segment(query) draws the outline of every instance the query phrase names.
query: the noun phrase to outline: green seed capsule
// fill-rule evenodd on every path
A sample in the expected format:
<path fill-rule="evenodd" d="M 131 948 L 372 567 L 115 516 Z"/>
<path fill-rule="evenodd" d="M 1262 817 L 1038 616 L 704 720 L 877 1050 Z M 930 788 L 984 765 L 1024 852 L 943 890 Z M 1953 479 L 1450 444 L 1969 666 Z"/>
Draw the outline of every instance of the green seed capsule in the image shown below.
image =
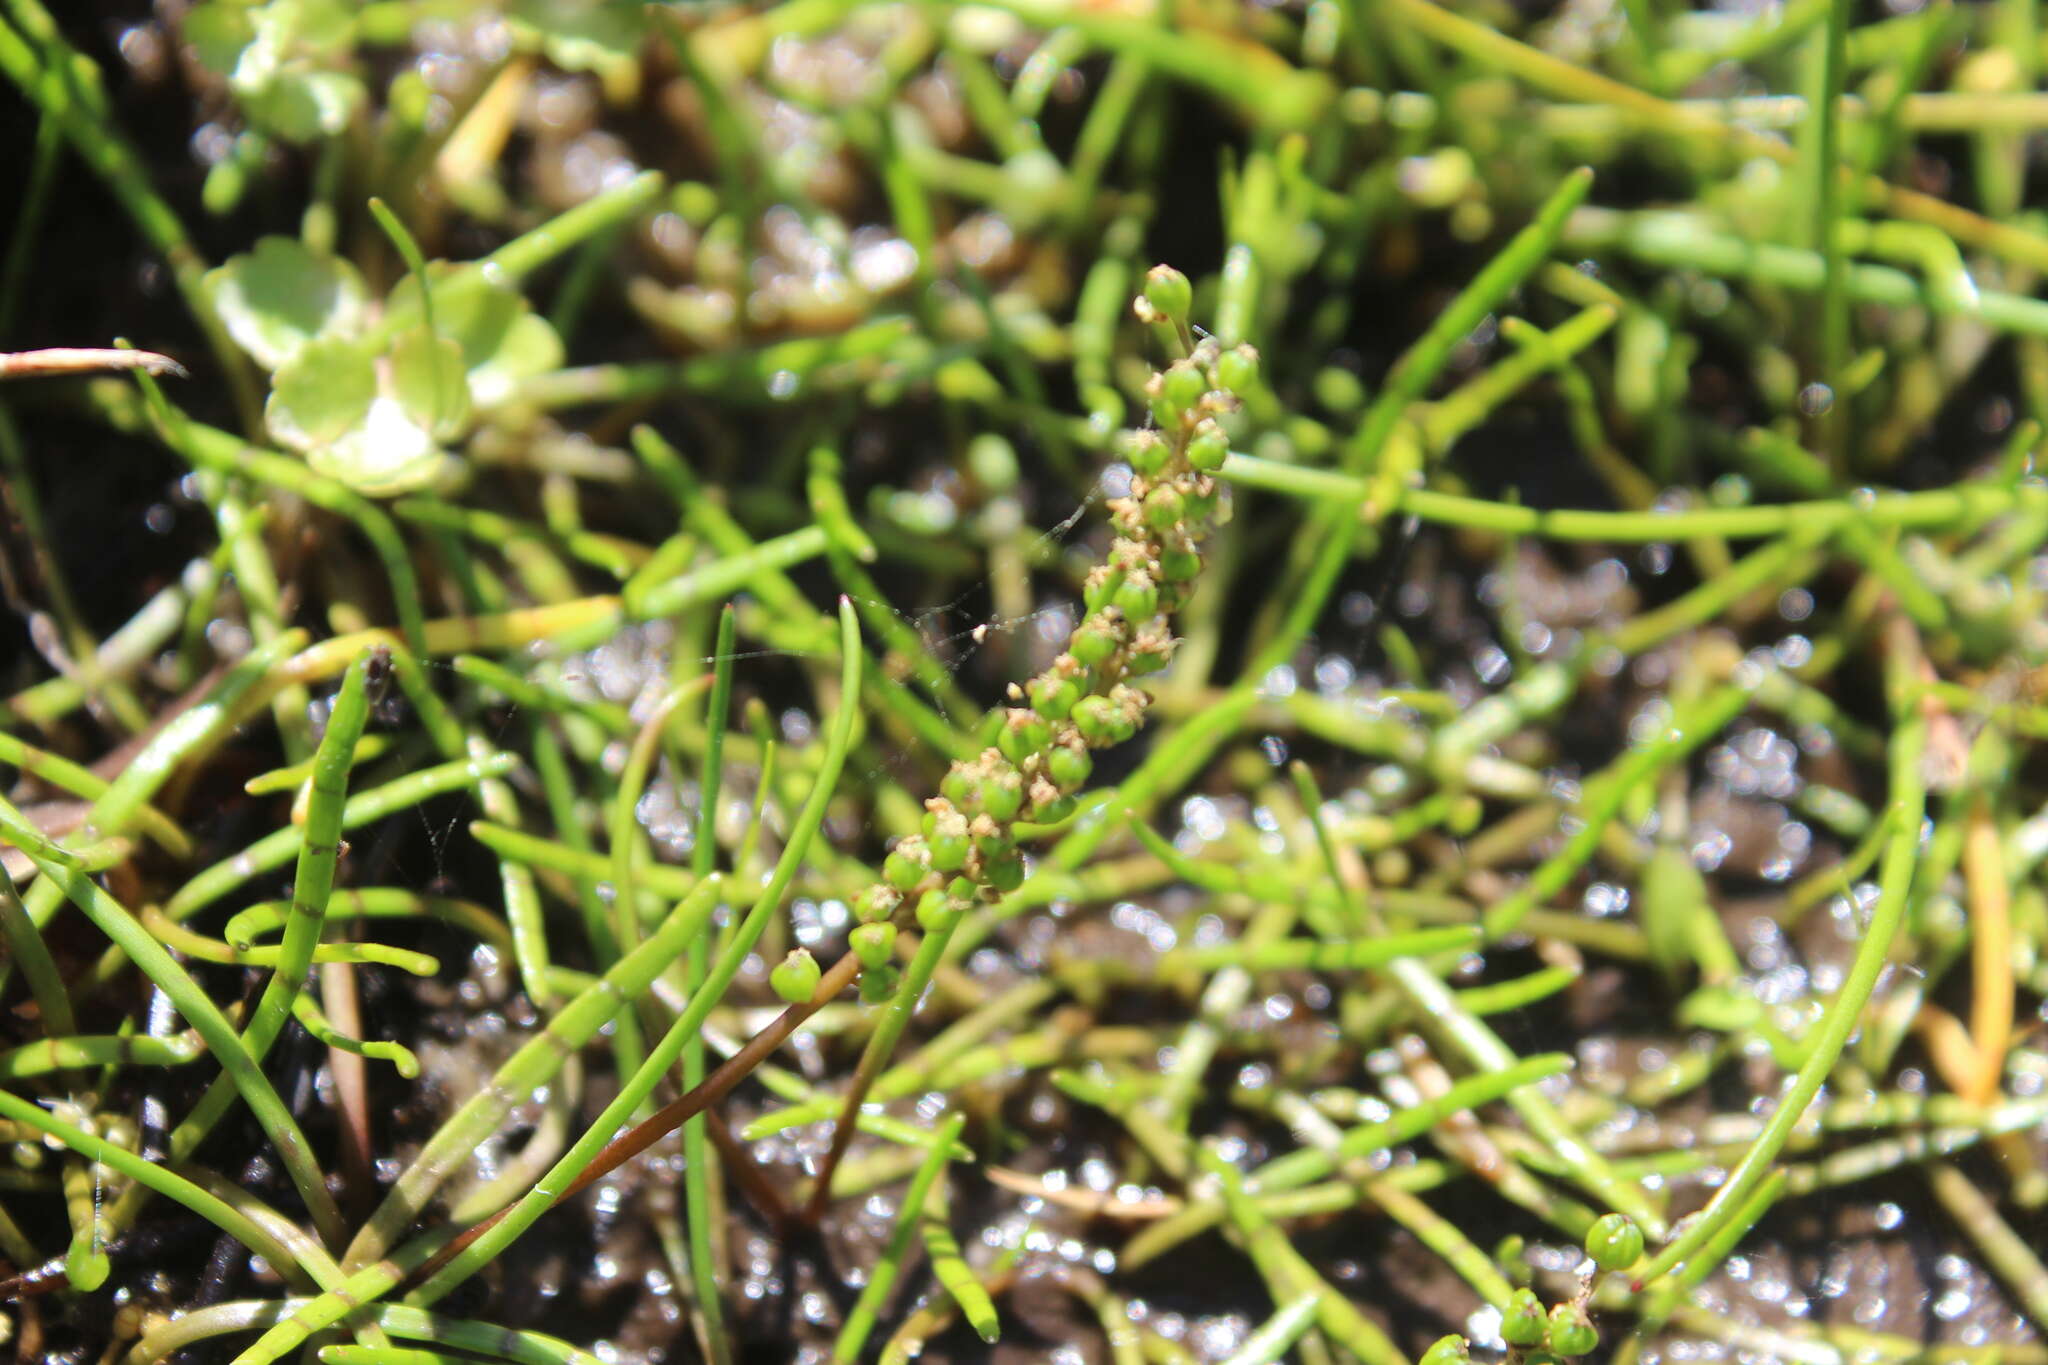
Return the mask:
<path fill-rule="evenodd" d="M 1059 823 L 1071 817 L 1079 805 L 1077 799 L 1071 795 L 1061 794 L 1052 800 L 1035 806 L 1032 813 L 1035 821 L 1041 824 L 1050 825 Z"/>
<path fill-rule="evenodd" d="M 956 877 L 949 882 L 946 894 L 954 901 L 964 904 L 971 903 L 976 896 L 978 889 L 975 883 L 966 877 Z"/>
<path fill-rule="evenodd" d="M 1165 650 L 1137 647 L 1129 655 L 1126 662 L 1127 674 L 1134 676 L 1142 676 L 1152 674 L 1164 669 L 1171 660 L 1171 654 Z"/>
<path fill-rule="evenodd" d="M 1644 1254 L 1645 1242 L 1641 1230 L 1628 1215 L 1611 1212 L 1597 1219 L 1586 1235 L 1585 1250 L 1600 1270 L 1609 1272 L 1624 1270 L 1633 1265 Z"/>
<path fill-rule="evenodd" d="M 1163 372 L 1162 395 L 1179 414 L 1197 406 L 1207 390 L 1207 382 L 1202 373 L 1188 362 L 1177 362 Z"/>
<path fill-rule="evenodd" d="M 1015 729 L 1006 726 L 997 736 L 997 747 L 1000 753 L 1012 763 L 1021 764 L 1035 751 Z"/>
<path fill-rule="evenodd" d="M 971 842 L 965 834 L 942 834 L 928 836 L 927 847 L 932 869 L 942 873 L 956 872 L 964 866 L 971 848 Z"/>
<path fill-rule="evenodd" d="M 1107 572 L 1093 577 L 1084 590 L 1084 606 L 1089 615 L 1100 612 L 1114 601 L 1117 590 L 1121 586 L 1124 576 L 1121 570 L 1112 568 Z"/>
<path fill-rule="evenodd" d="M 1535 1293 L 1526 1287 L 1515 1291 L 1506 1305 L 1500 1330 L 1502 1339 L 1512 1346 L 1525 1347 L 1539 1345 L 1543 1340 L 1548 1326 L 1545 1311 Z"/>
<path fill-rule="evenodd" d="M 1547 1343 L 1550 1349 L 1559 1355 L 1568 1357 L 1588 1354 L 1597 1348 L 1599 1339 L 1597 1332 L 1582 1309 L 1571 1303 L 1562 1303 L 1553 1307 L 1549 1316 Z"/>
<path fill-rule="evenodd" d="M 1184 583 L 1192 580 L 1199 575 L 1202 565 L 1200 554 L 1191 548 L 1185 549 L 1167 548 L 1160 553 L 1158 560 L 1162 577 L 1169 583 Z"/>
<path fill-rule="evenodd" d="M 886 1002 L 894 995 L 901 978 L 900 971 L 892 964 L 885 964 L 879 967 L 864 969 L 860 978 L 860 992 L 863 1002 L 872 1005 L 878 1005 Z"/>
<path fill-rule="evenodd" d="M 1129 703 L 1136 701 L 1142 705 L 1145 696 L 1127 687 L 1119 687 L 1111 699 L 1112 707 L 1109 722 L 1112 743 L 1122 743 L 1134 737 L 1138 730 L 1142 711 Z"/>
<path fill-rule="evenodd" d="M 925 893 L 920 899 L 915 912 L 919 926 L 927 933 L 935 932 L 943 923 L 952 902 L 945 892 L 934 889 Z"/>
<path fill-rule="evenodd" d="M 1172 450 L 1156 429 L 1126 430 L 1117 438 L 1116 453 L 1128 463 L 1136 474 L 1148 478 L 1157 477 L 1166 467 Z"/>
<path fill-rule="evenodd" d="M 1150 620 L 1158 611 L 1158 591 L 1149 576 L 1141 573 L 1134 573 L 1125 578 L 1115 597 L 1115 602 L 1127 621 L 1136 623 Z"/>
<path fill-rule="evenodd" d="M 1069 651 L 1077 661 L 1090 668 L 1103 664 L 1113 656 L 1121 643 L 1119 631 L 1115 625 L 1100 615 L 1090 617 L 1070 638 Z"/>
<path fill-rule="evenodd" d="M 1014 768 L 1005 766 L 992 773 L 983 788 L 983 809 L 996 821 L 1007 821 L 1015 818 L 1022 809 L 1025 798 L 1025 786 L 1021 775 Z"/>
<path fill-rule="evenodd" d="M 1257 353 L 1251 346 L 1241 345 L 1221 354 L 1216 361 L 1212 373 L 1217 388 L 1241 394 L 1255 387 L 1258 381 L 1259 369 Z"/>
<path fill-rule="evenodd" d="M 941 780 L 941 794 L 957 807 L 966 809 L 973 789 L 973 780 L 961 764 L 955 763 Z"/>
<path fill-rule="evenodd" d="M 1104 747 L 1114 743 L 1120 709 L 1106 697 L 1091 695 L 1077 703 L 1072 716 L 1073 723 L 1085 741 L 1092 747 Z"/>
<path fill-rule="evenodd" d="M 1143 292 L 1147 302 L 1168 319 L 1184 325 L 1192 306 L 1192 287 L 1186 275 L 1171 266 L 1160 264 L 1148 271 L 1144 281 Z"/>
<path fill-rule="evenodd" d="M 906 839 L 886 856 L 883 871 L 884 879 L 897 890 L 906 893 L 915 889 L 928 873 L 927 851 L 921 840 Z"/>
<path fill-rule="evenodd" d="M 783 961 L 771 970 L 769 976 L 770 985 L 777 996 L 792 1004 L 806 1003 L 816 991 L 822 978 L 821 968 L 808 949 L 798 948 L 790 952 Z"/>
<path fill-rule="evenodd" d="M 1033 708 L 1041 716 L 1050 721 L 1061 721 L 1066 719 L 1081 694 L 1080 688 L 1071 680 L 1054 674 L 1044 674 L 1032 680 L 1026 689 Z"/>
<path fill-rule="evenodd" d="M 1047 776 L 1064 792 L 1070 793 L 1080 790 L 1087 782 L 1092 770 L 1092 759 L 1086 750 L 1068 745 L 1059 745 L 1046 755 L 1045 764 Z"/>
<path fill-rule="evenodd" d="M 1228 440 L 1220 430 L 1208 430 L 1195 435 L 1187 445 L 1186 456 L 1191 467 L 1199 472 L 1209 473 L 1221 468 L 1229 452 Z"/>
<path fill-rule="evenodd" d="M 1184 501 L 1179 492 L 1170 484 L 1164 484 L 1149 490 L 1142 506 L 1143 515 L 1148 525 L 1162 533 L 1170 531 L 1183 520 L 1185 509 Z"/>
<path fill-rule="evenodd" d="M 1442 1337 L 1426 1350 L 1420 1358 L 1419 1365 L 1464 1365 L 1471 1360 L 1468 1341 L 1460 1335 L 1453 1334 Z"/>
<path fill-rule="evenodd" d="M 855 898 L 853 908 L 856 918 L 863 923 L 886 920 L 900 902 L 900 895 L 892 887 L 871 885 L 863 889 Z"/>
<path fill-rule="evenodd" d="M 849 935 L 849 945 L 864 967 L 870 969 L 881 967 L 892 959 L 896 933 L 895 925 L 885 922 L 858 925 Z"/>
<path fill-rule="evenodd" d="M 1014 892 L 1023 882 L 1026 873 L 1022 857 L 1013 847 L 1006 856 L 989 860 L 984 863 L 984 876 L 989 886 L 1002 893 Z"/>
<path fill-rule="evenodd" d="M 1052 736 L 1051 725 L 1031 710 L 1013 707 L 1008 713 L 1005 725 L 997 740 L 997 747 L 1011 763 L 1022 764 L 1029 757 L 1038 753 L 1050 742 Z"/>

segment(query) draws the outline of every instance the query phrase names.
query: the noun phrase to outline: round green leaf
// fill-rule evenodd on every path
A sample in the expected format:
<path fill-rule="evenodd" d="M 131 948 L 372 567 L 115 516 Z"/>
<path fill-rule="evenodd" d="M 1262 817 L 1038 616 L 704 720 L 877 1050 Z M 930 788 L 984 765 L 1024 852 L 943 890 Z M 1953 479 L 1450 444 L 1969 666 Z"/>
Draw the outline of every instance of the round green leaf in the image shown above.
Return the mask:
<path fill-rule="evenodd" d="M 473 407 L 484 411 L 511 398 L 521 380 L 561 367 L 565 349 L 550 324 L 532 313 L 525 296 L 491 279 L 485 268 L 437 263 L 429 264 L 436 328 L 461 346 Z M 386 309 L 391 316 L 416 318 L 420 315 L 417 282 L 409 276 L 392 290 Z"/>
<path fill-rule="evenodd" d="M 260 239 L 252 252 L 233 257 L 206 276 L 206 288 L 232 337 L 265 368 L 276 372 L 314 338 L 352 335 L 363 326 L 366 293 L 359 275 L 345 260 L 313 253 L 295 238 L 271 236 Z"/>
<path fill-rule="evenodd" d="M 379 396 L 372 400 L 362 422 L 328 445 L 308 452 L 306 461 L 312 469 L 369 496 L 388 497 L 419 490 L 437 482 L 454 461 L 434 443 L 431 433 L 413 420 L 395 398 Z"/>
<path fill-rule="evenodd" d="M 346 129 L 357 108 L 367 99 L 362 81 L 344 72 L 281 70 L 262 90 L 245 97 L 245 104 L 255 123 L 288 141 L 300 144 L 338 135 Z"/>
<path fill-rule="evenodd" d="M 294 358 L 276 373 L 264 413 L 272 437 L 283 445 L 306 453 L 328 446 L 362 424 L 378 394 L 374 360 L 362 344 L 346 337 L 315 340 L 301 347 Z"/>
<path fill-rule="evenodd" d="M 597 71 L 635 59 L 646 31 L 645 6 L 636 0 L 516 0 L 508 9 L 509 16 L 538 33 L 549 59 L 565 69 Z"/>
<path fill-rule="evenodd" d="M 453 440 L 465 430 L 470 417 L 470 387 L 464 370 L 462 349 L 452 338 L 431 334 L 423 325 L 406 329 L 395 338 L 390 353 L 390 389 L 410 419 L 441 441 Z"/>
<path fill-rule="evenodd" d="M 182 23 L 183 35 L 203 67 L 217 75 L 225 77 L 235 72 L 243 51 L 254 38 L 254 30 L 246 10 L 239 6 L 214 0 L 189 10 Z"/>

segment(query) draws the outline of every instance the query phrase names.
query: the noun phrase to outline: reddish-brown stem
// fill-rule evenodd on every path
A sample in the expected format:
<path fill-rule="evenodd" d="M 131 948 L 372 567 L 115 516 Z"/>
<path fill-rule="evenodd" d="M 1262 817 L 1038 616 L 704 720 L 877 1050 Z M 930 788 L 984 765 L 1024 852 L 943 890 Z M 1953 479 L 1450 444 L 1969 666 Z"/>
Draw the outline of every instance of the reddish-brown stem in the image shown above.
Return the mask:
<path fill-rule="evenodd" d="M 549 1207 L 556 1206 L 636 1156 L 727 1095 L 818 1010 L 856 980 L 860 972 L 859 959 L 849 952 L 833 963 L 808 1001 L 789 1005 L 782 1014 L 709 1075 L 703 1082 L 608 1144 Z M 514 1205 L 510 1205 L 461 1233 L 414 1274 L 417 1282 L 428 1278 L 507 1215 Z"/>

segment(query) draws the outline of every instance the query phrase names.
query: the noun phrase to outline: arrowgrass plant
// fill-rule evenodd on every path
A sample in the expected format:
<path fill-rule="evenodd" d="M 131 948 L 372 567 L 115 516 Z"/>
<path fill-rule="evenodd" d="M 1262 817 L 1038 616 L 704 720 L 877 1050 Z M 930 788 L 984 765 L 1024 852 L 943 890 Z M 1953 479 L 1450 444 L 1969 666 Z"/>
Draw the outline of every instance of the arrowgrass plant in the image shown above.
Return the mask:
<path fill-rule="evenodd" d="M 1730 11 L 1408 0 L 1208 5 L 212 0 L 167 10 L 0 0 L 0 68 L 25 169 L 0 276 L 0 590 L 13 610 L 0 673 L 0 1327 L 23 1360 L 439 1361 L 1060 1359 L 1263 1361 L 2048 1360 L 2045 800 L 2047 497 L 2035 467 L 2048 410 L 2047 232 L 2028 201 L 2043 40 L 2031 3 Z"/>

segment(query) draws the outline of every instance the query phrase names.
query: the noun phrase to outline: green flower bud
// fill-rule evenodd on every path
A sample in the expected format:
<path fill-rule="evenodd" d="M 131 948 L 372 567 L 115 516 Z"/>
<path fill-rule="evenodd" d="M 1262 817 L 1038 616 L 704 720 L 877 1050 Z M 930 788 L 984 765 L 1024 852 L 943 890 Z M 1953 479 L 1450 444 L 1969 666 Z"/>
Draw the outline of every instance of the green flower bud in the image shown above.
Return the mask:
<path fill-rule="evenodd" d="M 1164 533 L 1170 531 L 1183 520 L 1185 509 L 1184 500 L 1178 490 L 1170 484 L 1163 484 L 1148 491 L 1143 503 L 1142 509 L 1145 520 L 1154 530 Z"/>
<path fill-rule="evenodd" d="M 941 781 L 941 794 L 957 807 L 968 809 L 974 786 L 973 780 L 962 764 L 954 763 Z"/>
<path fill-rule="evenodd" d="M 1062 792 L 1070 793 L 1080 790 L 1087 782 L 1092 770 L 1092 759 L 1085 749 L 1067 745 L 1059 745 L 1050 750 L 1045 759 L 1046 774 Z"/>
<path fill-rule="evenodd" d="M 930 869 L 928 861 L 929 854 L 921 839 L 905 839 L 886 856 L 883 871 L 884 879 L 899 892 L 911 892 L 922 882 Z"/>
<path fill-rule="evenodd" d="M 1219 428 L 1210 423 L 1205 425 L 1188 442 L 1185 453 L 1190 466 L 1199 472 L 1208 473 L 1220 468 L 1228 454 L 1229 446 L 1228 439 Z"/>
<path fill-rule="evenodd" d="M 806 1003 L 816 991 L 822 978 L 821 968 L 808 949 L 798 948 L 788 953 L 784 960 L 770 971 L 769 984 L 776 995 L 790 1004 Z"/>
<path fill-rule="evenodd" d="M 1154 420 L 1162 428 L 1170 431 L 1178 429 L 1184 418 L 1184 410 L 1162 391 L 1148 399 L 1149 410 Z"/>
<path fill-rule="evenodd" d="M 885 922 L 858 925 L 849 935 L 849 945 L 865 968 L 872 969 L 885 965 L 892 959 L 896 933 L 895 925 Z"/>
<path fill-rule="evenodd" d="M 1006 857 L 1016 849 L 1016 842 L 1013 836 L 1004 831 L 977 836 L 975 840 L 975 848 L 985 862 Z"/>
<path fill-rule="evenodd" d="M 1041 716 L 1050 721 L 1060 721 L 1066 719 L 1081 694 L 1081 689 L 1070 679 L 1049 673 L 1032 680 L 1026 689 L 1033 708 Z"/>
<path fill-rule="evenodd" d="M 1442 1337 L 1426 1350 L 1420 1358 L 1419 1365 L 1467 1365 L 1471 1358 L 1468 1344 L 1465 1338 L 1456 1334 Z"/>
<path fill-rule="evenodd" d="M 1549 1315 L 1547 1343 L 1550 1349 L 1559 1355 L 1568 1357 L 1588 1354 L 1597 1348 L 1599 1339 L 1597 1331 L 1581 1308 L 1571 1303 L 1561 1303 L 1553 1307 Z"/>
<path fill-rule="evenodd" d="M 1116 593 L 1115 602 L 1127 621 L 1134 623 L 1147 621 L 1158 613 L 1158 591 L 1148 574 L 1136 573 L 1126 577 Z"/>
<path fill-rule="evenodd" d="M 1259 366 L 1257 352 L 1249 345 L 1241 345 L 1220 354 L 1213 368 L 1213 378 L 1217 388 L 1241 394 L 1253 388 L 1258 384 Z"/>
<path fill-rule="evenodd" d="M 1185 361 L 1176 363 L 1163 372 L 1162 395 L 1179 413 L 1198 407 L 1208 386 L 1205 377 L 1191 364 Z"/>
<path fill-rule="evenodd" d="M 978 889 L 975 883 L 963 876 L 952 879 L 947 888 L 947 895 L 953 901 L 964 904 L 970 903 L 974 900 Z"/>
<path fill-rule="evenodd" d="M 1534 1292 L 1526 1288 L 1515 1290 L 1504 1311 L 1501 1329 L 1502 1339 L 1512 1346 L 1525 1347 L 1538 1345 L 1543 1341 L 1547 1326 L 1545 1310 Z"/>
<path fill-rule="evenodd" d="M 1143 286 L 1144 297 L 1157 311 L 1176 323 L 1184 325 L 1192 306 L 1192 286 L 1183 272 L 1161 263 L 1148 271 Z"/>
<path fill-rule="evenodd" d="M 1625 1214 L 1610 1212 L 1596 1220 L 1587 1233 L 1583 1246 L 1600 1271 L 1620 1271 L 1632 1266 L 1644 1254 L 1645 1242 L 1640 1228 Z"/>
<path fill-rule="evenodd" d="M 876 1005 L 884 1003 L 891 998 L 900 982 L 900 972 L 892 963 L 877 967 L 864 969 L 859 982 L 861 998 L 865 1004 Z"/>

